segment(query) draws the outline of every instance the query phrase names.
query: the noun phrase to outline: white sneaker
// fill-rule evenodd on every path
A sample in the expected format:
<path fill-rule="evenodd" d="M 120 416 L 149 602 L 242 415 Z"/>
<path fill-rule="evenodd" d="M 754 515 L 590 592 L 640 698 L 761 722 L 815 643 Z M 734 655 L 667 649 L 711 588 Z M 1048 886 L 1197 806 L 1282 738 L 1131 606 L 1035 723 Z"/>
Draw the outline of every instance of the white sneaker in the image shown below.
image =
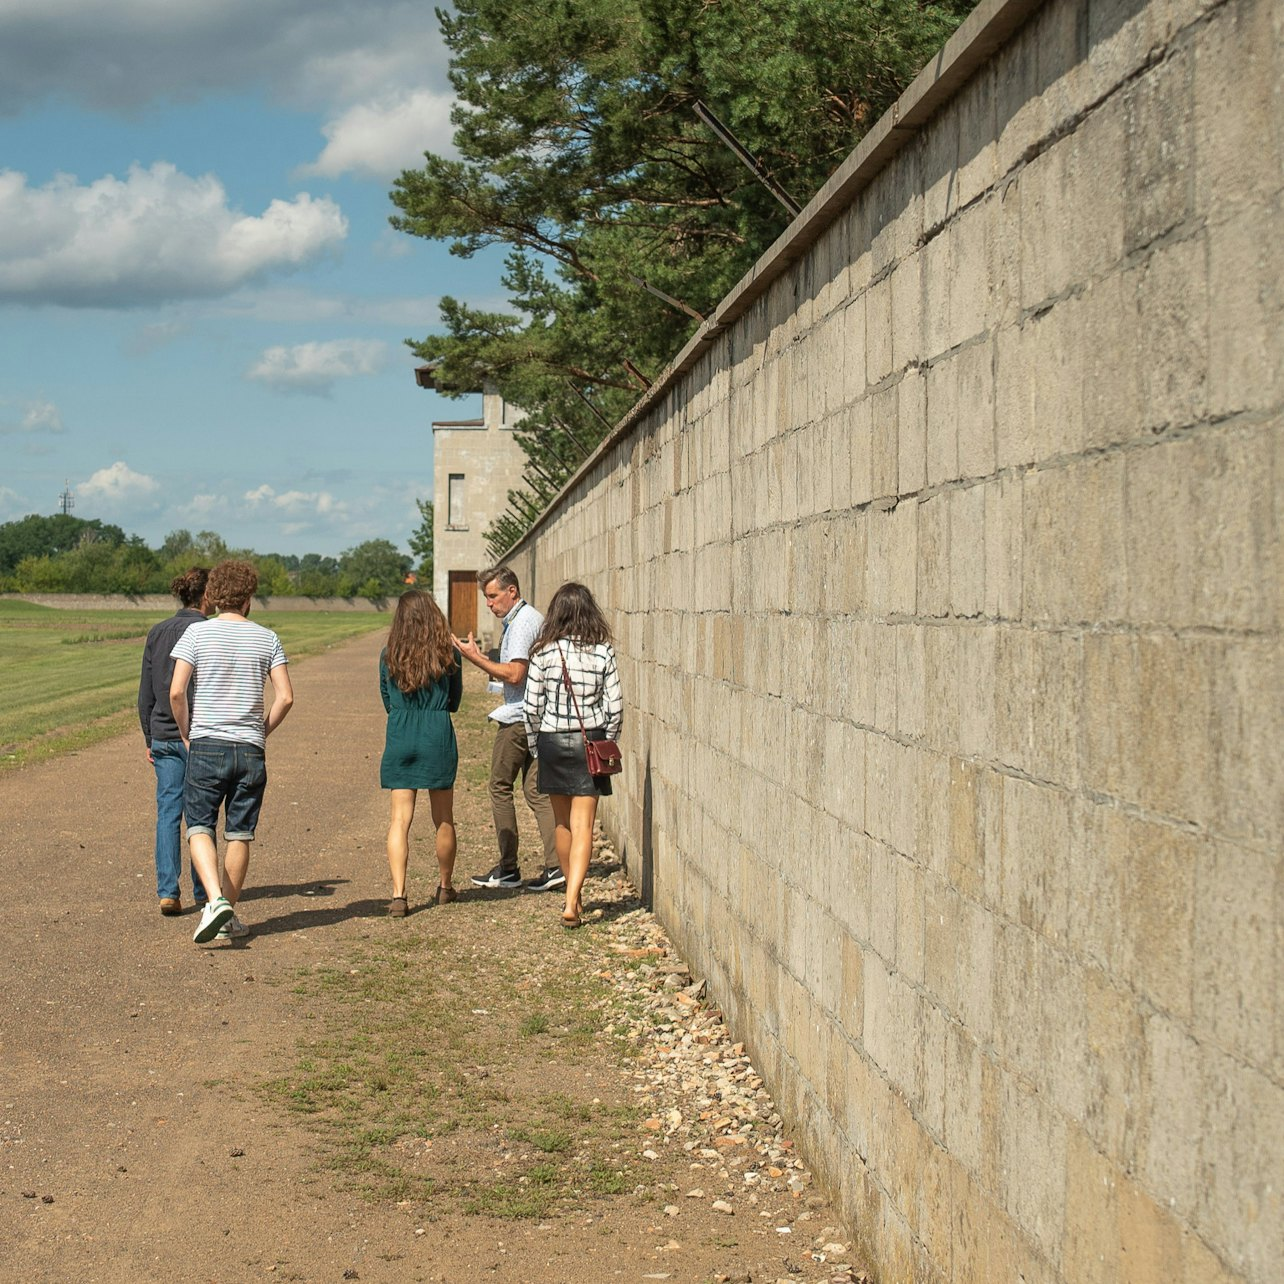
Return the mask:
<path fill-rule="evenodd" d="M 195 943 L 205 943 L 213 939 L 234 914 L 232 904 L 225 898 L 221 896 L 209 900 L 203 908 L 198 926 L 193 937 Z"/>
<path fill-rule="evenodd" d="M 251 929 L 246 925 L 233 913 L 231 917 L 218 932 L 214 939 L 218 940 L 239 939 L 247 937 L 251 934 Z"/>

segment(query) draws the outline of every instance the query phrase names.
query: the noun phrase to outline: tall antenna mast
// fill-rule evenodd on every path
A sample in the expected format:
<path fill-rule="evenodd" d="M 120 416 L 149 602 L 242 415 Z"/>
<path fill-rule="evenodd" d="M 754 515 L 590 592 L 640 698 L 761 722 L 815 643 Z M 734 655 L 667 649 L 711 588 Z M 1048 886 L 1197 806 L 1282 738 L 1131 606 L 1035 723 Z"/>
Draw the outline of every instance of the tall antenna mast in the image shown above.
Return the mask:
<path fill-rule="evenodd" d="M 75 504 L 74 496 L 69 487 L 69 482 L 65 480 L 64 485 L 64 490 L 59 497 L 59 504 L 61 511 L 64 515 L 68 515 Z"/>

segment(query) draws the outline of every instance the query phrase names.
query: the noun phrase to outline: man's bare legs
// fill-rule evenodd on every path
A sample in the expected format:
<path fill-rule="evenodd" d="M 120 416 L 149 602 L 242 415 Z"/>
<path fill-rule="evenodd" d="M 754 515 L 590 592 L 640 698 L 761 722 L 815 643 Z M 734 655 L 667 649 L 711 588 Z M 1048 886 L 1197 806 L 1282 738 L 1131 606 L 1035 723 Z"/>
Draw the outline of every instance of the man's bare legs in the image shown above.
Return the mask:
<path fill-rule="evenodd" d="M 249 842 L 242 840 L 226 840 L 223 879 L 219 874 L 217 848 L 213 837 L 205 834 L 188 835 L 192 862 L 210 901 L 222 895 L 234 906 L 239 900 L 249 864 Z"/>

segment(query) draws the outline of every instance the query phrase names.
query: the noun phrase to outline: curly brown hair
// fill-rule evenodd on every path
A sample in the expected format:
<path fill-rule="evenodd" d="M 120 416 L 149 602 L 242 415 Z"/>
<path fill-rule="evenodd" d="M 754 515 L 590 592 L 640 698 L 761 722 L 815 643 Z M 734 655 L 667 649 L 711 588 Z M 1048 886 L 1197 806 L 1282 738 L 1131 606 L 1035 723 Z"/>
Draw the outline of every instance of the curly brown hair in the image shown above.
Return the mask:
<path fill-rule="evenodd" d="M 204 597 L 206 586 L 210 573 L 209 568 L 194 566 L 172 580 L 169 592 L 178 599 L 184 607 L 190 608 L 198 606 Z"/>
<path fill-rule="evenodd" d="M 385 662 L 390 676 L 402 692 L 409 693 L 427 686 L 455 667 L 456 660 L 449 627 L 441 610 L 430 596 L 417 589 L 411 589 L 400 595 L 389 633 L 385 656 Z"/>
<path fill-rule="evenodd" d="M 218 564 L 209 574 L 206 589 L 206 600 L 215 611 L 241 611 L 254 595 L 258 586 L 258 571 L 251 565 L 242 561 L 230 560 Z"/>
<path fill-rule="evenodd" d="M 572 581 L 563 584 L 554 594 L 549 604 L 544 623 L 531 648 L 532 654 L 565 639 L 587 647 L 612 642 L 611 630 L 591 592 L 584 584 Z"/>

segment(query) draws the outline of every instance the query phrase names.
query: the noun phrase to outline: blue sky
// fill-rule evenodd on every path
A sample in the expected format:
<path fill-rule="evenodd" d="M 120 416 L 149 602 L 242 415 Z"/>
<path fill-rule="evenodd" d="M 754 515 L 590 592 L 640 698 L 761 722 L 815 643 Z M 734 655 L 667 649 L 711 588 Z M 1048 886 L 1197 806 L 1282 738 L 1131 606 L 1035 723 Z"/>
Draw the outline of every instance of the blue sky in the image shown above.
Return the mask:
<path fill-rule="evenodd" d="M 171 529 L 216 530 L 233 546 L 268 552 L 336 554 L 368 538 L 389 538 L 403 548 L 418 519 L 414 500 L 432 495 L 431 420 L 479 413 L 474 401 L 450 402 L 414 386 L 414 358 L 402 341 L 436 329 L 441 294 L 499 307 L 499 253 L 466 260 L 388 227 L 390 183 L 428 150 L 449 151 L 451 91 L 432 6 L 386 0 L 207 0 L 201 7 L 151 0 L 2 0 L 0 27 L 0 521 L 54 511 L 65 480 L 75 494 L 75 515 L 112 521 L 156 546 Z"/>

